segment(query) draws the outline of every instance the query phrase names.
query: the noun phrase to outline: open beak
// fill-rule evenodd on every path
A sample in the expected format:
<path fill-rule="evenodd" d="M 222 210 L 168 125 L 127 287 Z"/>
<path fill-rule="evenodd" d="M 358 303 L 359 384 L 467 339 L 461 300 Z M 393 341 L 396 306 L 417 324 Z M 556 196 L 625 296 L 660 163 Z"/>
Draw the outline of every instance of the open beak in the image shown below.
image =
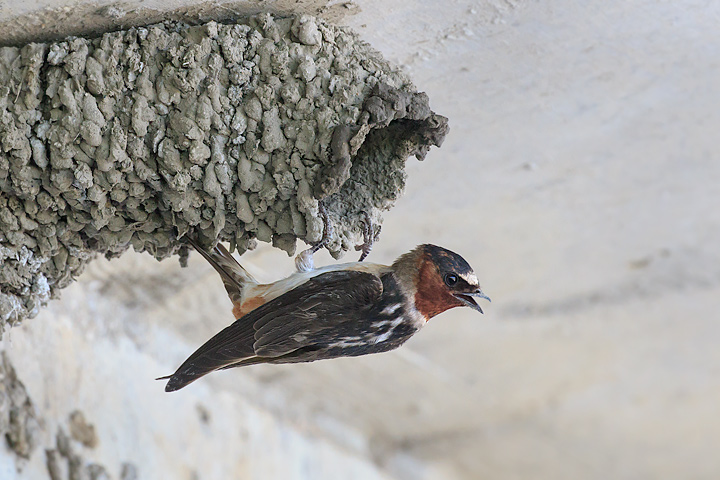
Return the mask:
<path fill-rule="evenodd" d="M 480 313 L 484 313 L 473 297 L 483 298 L 491 302 L 491 299 L 487 296 L 479 289 L 477 291 L 469 293 L 455 294 L 453 295 L 460 300 L 466 305 L 475 310 L 479 311 Z"/>

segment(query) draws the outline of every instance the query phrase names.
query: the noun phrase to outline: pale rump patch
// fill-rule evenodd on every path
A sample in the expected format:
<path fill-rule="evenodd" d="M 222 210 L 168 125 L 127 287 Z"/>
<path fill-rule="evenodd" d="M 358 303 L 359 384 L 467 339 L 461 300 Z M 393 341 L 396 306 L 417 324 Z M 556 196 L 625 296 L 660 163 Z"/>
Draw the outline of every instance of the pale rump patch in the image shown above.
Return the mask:
<path fill-rule="evenodd" d="M 268 301 L 262 296 L 255 296 L 240 304 L 235 304 L 232 311 L 235 319 L 238 319 L 262 305 Z"/>

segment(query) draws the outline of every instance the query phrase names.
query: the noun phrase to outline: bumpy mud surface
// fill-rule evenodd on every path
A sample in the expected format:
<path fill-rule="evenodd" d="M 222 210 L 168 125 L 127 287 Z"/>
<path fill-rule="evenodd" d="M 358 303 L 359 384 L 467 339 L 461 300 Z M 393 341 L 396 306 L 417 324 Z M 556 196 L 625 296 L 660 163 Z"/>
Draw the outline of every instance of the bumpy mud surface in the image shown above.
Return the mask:
<path fill-rule="evenodd" d="M 196 26 L 172 22 L 105 34 L 98 38 L 71 38 L 62 42 L 0 48 L 0 328 L 36 314 L 39 307 L 73 279 L 96 253 L 117 257 L 130 246 L 161 259 L 183 250 L 183 236 L 190 235 L 207 244 L 223 239 L 243 253 L 259 239 L 294 254 L 297 239 L 315 243 L 323 234 L 318 202 L 324 202 L 335 230 L 328 249 L 336 256 L 362 242 L 362 223 L 367 215 L 379 225 L 381 211 L 391 207 L 404 188 L 406 159 L 412 155 L 422 159 L 431 145 L 440 145 L 447 131 L 447 119 L 430 111 L 426 94 L 417 93 L 408 79 L 352 33 L 308 16 L 281 18 L 261 14 L 240 24 L 208 23 Z"/>
<path fill-rule="evenodd" d="M 0 436 L 4 437 L 6 445 L 16 456 L 27 459 L 36 447 L 38 434 L 40 428 L 34 406 L 23 383 L 18 378 L 15 370 L 4 352 L 0 352 Z"/>

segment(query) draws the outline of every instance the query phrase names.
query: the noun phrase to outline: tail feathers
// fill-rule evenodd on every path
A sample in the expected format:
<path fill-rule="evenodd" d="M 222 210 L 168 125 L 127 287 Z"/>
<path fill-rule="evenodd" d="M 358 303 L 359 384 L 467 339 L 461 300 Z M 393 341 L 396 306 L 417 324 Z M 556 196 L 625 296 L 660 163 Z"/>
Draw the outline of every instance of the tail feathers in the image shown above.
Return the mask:
<path fill-rule="evenodd" d="M 220 275 L 226 290 L 231 300 L 234 304 L 242 302 L 242 294 L 247 285 L 258 285 L 257 280 L 241 266 L 222 244 L 218 243 L 209 253 L 192 239 L 188 238 L 188 242 L 207 260 Z"/>
<path fill-rule="evenodd" d="M 180 389 L 184 387 L 206 375 L 215 371 L 257 364 L 261 363 L 265 363 L 268 359 L 254 356 L 227 363 L 221 363 L 210 366 L 200 366 L 196 364 L 188 365 L 183 364 L 174 374 L 156 378 L 156 380 L 168 380 L 165 389 L 166 392 L 172 392 Z"/>
<path fill-rule="evenodd" d="M 165 389 L 166 392 L 172 392 L 180 389 L 208 374 L 218 370 L 260 363 L 262 363 L 267 359 L 262 359 L 256 356 L 252 356 L 244 358 L 227 358 L 219 359 L 211 353 L 203 357 L 194 358 L 197 352 L 190 357 L 171 375 L 160 377 L 155 380 L 168 380 Z"/>
<path fill-rule="evenodd" d="M 179 376 L 171 376 L 168 382 L 165 387 L 165 392 L 171 392 L 176 391 L 188 385 L 194 381 L 200 378 L 202 376 L 190 376 L 183 375 Z"/>

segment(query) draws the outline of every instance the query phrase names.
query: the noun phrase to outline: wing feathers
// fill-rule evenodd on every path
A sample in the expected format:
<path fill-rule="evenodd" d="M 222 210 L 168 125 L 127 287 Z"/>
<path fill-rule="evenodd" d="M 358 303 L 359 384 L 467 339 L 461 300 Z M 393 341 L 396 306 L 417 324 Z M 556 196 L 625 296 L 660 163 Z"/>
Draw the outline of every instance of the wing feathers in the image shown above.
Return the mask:
<path fill-rule="evenodd" d="M 205 343 L 188 358 L 183 363 L 171 377 L 166 386 L 166 391 L 173 391 L 183 387 L 206 374 L 243 359 L 256 356 L 252 346 L 254 339 L 254 331 L 251 323 L 240 323 L 242 318 L 221 331 Z"/>
<path fill-rule="evenodd" d="M 250 312 L 211 338 L 187 359 L 171 377 L 165 391 L 174 391 L 215 370 L 274 360 L 301 348 L 322 345 L 333 330 L 342 329 L 344 322 L 354 329 L 359 315 L 374 304 L 382 294 L 382 282 L 377 276 L 365 272 L 340 270 L 328 272 L 311 278 L 306 282 Z"/>

